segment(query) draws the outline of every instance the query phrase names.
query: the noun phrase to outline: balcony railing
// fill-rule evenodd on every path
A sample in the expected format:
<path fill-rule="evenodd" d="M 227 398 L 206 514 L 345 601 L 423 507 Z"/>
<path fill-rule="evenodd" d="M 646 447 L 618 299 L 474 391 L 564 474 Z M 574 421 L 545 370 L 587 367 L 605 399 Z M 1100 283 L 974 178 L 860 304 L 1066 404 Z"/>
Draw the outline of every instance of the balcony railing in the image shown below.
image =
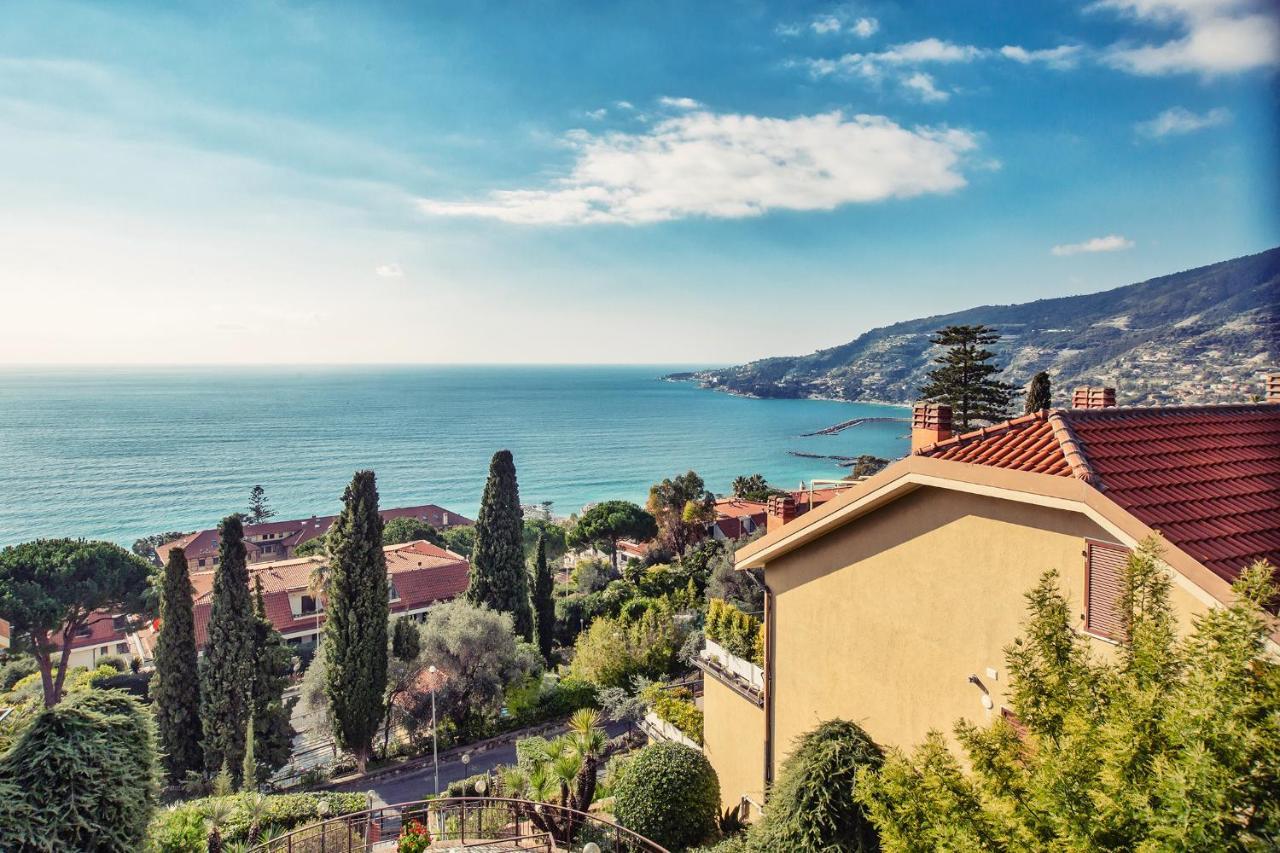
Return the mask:
<path fill-rule="evenodd" d="M 623 827 L 604 820 L 598 816 L 550 804 L 507 798 L 461 797 L 391 805 L 335 817 L 293 831 L 253 847 L 252 853 L 367 853 L 396 850 L 402 830 L 417 823 L 430 834 L 433 850 L 516 850 L 575 851 L 593 842 L 602 853 L 670 853 L 665 848 Z"/>
<path fill-rule="evenodd" d="M 764 686 L 764 674 L 762 669 L 751 662 L 730 653 L 722 646 L 708 639 L 696 662 L 699 668 L 758 705 L 763 706 Z"/>

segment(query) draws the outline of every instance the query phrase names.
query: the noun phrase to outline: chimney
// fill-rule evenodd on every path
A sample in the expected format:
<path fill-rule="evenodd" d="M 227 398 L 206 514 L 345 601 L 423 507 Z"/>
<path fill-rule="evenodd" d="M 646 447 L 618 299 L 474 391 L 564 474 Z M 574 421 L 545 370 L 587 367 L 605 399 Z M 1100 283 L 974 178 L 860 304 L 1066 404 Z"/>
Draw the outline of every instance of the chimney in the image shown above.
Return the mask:
<path fill-rule="evenodd" d="M 1072 401 L 1072 408 L 1081 409 L 1101 409 L 1116 406 L 1116 393 L 1114 388 L 1108 387 L 1080 386 L 1074 389 Z"/>
<path fill-rule="evenodd" d="M 1265 399 L 1267 403 L 1280 404 L 1280 373 L 1272 373 L 1267 375 L 1266 380 L 1266 394 Z"/>
<path fill-rule="evenodd" d="M 913 453 L 924 447 L 951 438 L 952 411 L 950 406 L 945 404 L 919 402 L 914 405 L 912 415 L 911 448 Z"/>
<path fill-rule="evenodd" d="M 796 507 L 794 498 L 790 495 L 773 495 L 768 498 L 767 507 L 767 519 L 766 530 L 770 534 L 796 517 Z"/>

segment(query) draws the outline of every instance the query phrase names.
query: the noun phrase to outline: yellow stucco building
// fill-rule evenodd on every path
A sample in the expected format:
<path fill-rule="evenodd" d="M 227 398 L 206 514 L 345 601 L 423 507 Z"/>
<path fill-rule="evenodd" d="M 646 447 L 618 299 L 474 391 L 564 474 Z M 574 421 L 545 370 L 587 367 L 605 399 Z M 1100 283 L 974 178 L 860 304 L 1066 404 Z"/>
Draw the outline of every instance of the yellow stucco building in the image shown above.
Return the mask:
<path fill-rule="evenodd" d="M 1263 404 L 1185 408 L 1116 408 L 1105 394 L 1081 396 L 1080 408 L 1042 412 L 952 438 L 946 407 L 916 407 L 913 454 L 809 513 L 782 524 L 771 516 L 770 533 L 737 552 L 738 569 L 764 569 L 766 650 L 761 685 L 753 685 L 728 667 L 704 663 L 704 749 L 719 775 L 724 808 L 748 801 L 754 814 L 797 738 L 831 717 L 853 720 L 882 745 L 913 747 L 932 729 L 948 732 L 961 717 L 980 723 L 1008 713 L 1004 648 L 1017 637 L 1027 613 L 1025 596 L 1046 570 L 1057 570 L 1080 629 L 1105 655 L 1117 642 L 1119 576 L 1130 549 L 1156 535 L 1173 582 L 1172 603 L 1185 631 L 1196 614 L 1232 599 L 1230 582 L 1257 558 L 1280 566 L 1280 404 Z"/>

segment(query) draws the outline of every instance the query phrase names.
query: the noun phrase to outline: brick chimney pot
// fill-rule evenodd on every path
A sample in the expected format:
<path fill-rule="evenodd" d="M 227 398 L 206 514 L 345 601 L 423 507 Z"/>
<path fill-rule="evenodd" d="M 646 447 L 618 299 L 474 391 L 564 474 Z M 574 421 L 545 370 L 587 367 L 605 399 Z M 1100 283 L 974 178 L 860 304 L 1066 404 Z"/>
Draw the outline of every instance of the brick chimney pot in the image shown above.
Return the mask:
<path fill-rule="evenodd" d="M 1111 387 L 1081 386 L 1074 389 L 1072 401 L 1072 407 L 1078 409 L 1100 409 L 1116 406 L 1116 393 L 1115 388 Z"/>
<path fill-rule="evenodd" d="M 911 448 L 913 453 L 922 448 L 950 438 L 952 433 L 952 408 L 947 404 L 920 402 L 914 405 L 912 415 Z"/>

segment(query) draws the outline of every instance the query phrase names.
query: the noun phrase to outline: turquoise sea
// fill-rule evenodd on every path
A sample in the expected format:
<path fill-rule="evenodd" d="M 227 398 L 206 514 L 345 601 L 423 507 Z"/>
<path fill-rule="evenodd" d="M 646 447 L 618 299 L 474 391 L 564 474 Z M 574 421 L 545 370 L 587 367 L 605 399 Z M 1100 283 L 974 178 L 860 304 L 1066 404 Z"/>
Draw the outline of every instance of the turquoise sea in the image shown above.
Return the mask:
<path fill-rule="evenodd" d="M 280 519 L 334 512 L 353 470 L 369 467 L 377 472 L 383 507 L 432 502 L 471 516 L 477 507 L 492 452 L 505 447 L 514 451 L 523 503 L 553 502 L 554 513 L 567 516 L 589 501 L 624 497 L 642 503 L 652 482 L 693 468 L 713 491 L 725 492 L 736 475 L 760 472 L 780 486 L 846 473 L 832 461 L 789 456 L 789 449 L 816 454 L 901 456 L 908 448 L 905 423 L 867 423 L 837 435 L 802 438 L 800 434 L 860 416 L 905 416 L 908 410 L 886 406 L 822 401 L 745 399 L 660 379 L 680 366 L 113 368 L 0 368 L 0 546 L 45 536 L 84 536 L 128 543 L 146 533 L 207 527 L 229 512 L 243 509 L 250 486 L 262 484 Z"/>

